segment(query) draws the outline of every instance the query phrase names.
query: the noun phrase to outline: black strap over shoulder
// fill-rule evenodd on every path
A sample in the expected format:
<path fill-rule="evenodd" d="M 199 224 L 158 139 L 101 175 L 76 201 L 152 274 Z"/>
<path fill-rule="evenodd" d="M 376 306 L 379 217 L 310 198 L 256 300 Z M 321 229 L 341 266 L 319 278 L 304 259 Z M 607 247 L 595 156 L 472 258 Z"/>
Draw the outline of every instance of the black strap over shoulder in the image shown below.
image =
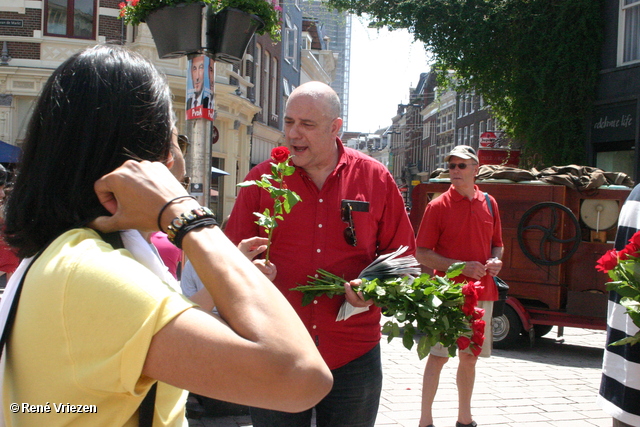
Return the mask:
<path fill-rule="evenodd" d="M 139 427 L 152 427 L 153 423 L 154 410 L 156 397 L 157 386 L 157 382 L 152 385 L 152 386 L 143 400 L 139 408 Z"/>
<path fill-rule="evenodd" d="M 157 382 L 152 385 L 152 386 L 143 400 L 139 408 L 139 427 L 152 427 L 153 421 L 157 387 Z M 105 242 L 110 244 L 115 249 L 120 249 L 124 248 L 124 244 L 120 232 L 104 233 L 96 230 L 100 236 Z"/>

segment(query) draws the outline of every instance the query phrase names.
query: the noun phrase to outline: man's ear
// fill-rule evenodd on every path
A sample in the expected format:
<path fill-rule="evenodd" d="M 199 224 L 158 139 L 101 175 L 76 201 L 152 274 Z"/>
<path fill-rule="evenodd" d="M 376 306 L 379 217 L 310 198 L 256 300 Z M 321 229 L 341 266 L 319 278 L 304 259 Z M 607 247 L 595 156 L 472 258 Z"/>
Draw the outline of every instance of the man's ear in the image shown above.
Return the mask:
<path fill-rule="evenodd" d="M 334 119 L 331 126 L 331 132 L 336 135 L 338 134 L 341 128 L 343 123 L 343 119 L 339 117 L 335 119 Z"/>

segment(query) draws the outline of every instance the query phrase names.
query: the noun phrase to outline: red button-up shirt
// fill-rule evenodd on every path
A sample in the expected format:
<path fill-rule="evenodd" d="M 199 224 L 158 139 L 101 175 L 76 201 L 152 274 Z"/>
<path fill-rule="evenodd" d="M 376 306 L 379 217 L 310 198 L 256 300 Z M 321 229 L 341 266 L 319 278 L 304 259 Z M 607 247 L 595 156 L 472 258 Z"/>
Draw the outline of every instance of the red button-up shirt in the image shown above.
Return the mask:
<path fill-rule="evenodd" d="M 302 201 L 294 206 L 273 231 L 270 259 L 277 267 L 278 273 L 274 282 L 292 305 L 308 329 L 330 369 L 335 369 L 363 355 L 378 344 L 380 337 L 380 309 L 372 305 L 367 312 L 355 315 L 344 321 L 336 321 L 337 313 L 345 298 L 341 296 L 316 298 L 311 304 L 301 307 L 302 293 L 288 289 L 308 283 L 308 275 L 314 275 L 317 269 L 323 269 L 349 280 L 357 278 L 361 271 L 380 255 L 391 252 L 402 246 L 410 246 L 407 255 L 415 253 L 414 234 L 406 212 L 403 200 L 389 171 L 379 162 L 354 150 L 344 147 L 338 138 L 339 160 L 337 166 L 319 190 L 303 169 L 297 168 L 293 175 L 285 178 L 286 185 L 300 196 Z M 253 213 L 262 212 L 267 208 L 273 211 L 273 201 L 267 191 L 255 186 L 241 188 L 224 233 L 236 244 L 243 239 L 259 235 L 267 237 L 264 230 L 255 223 L 257 218 Z M 345 241 L 343 233 L 348 224 L 341 220 L 341 203 L 343 199 L 369 202 L 369 212 L 352 212 L 358 245 L 354 248 Z M 270 173 L 270 161 L 265 161 L 251 170 L 245 180 L 257 180 L 265 173 Z"/>
<path fill-rule="evenodd" d="M 463 196 L 451 186 L 447 191 L 430 202 L 426 207 L 416 239 L 418 247 L 430 249 L 445 257 L 463 261 L 477 261 L 484 264 L 491 256 L 492 247 L 503 247 L 501 222 L 497 203 L 491 195 L 493 213 L 490 212 L 483 193 L 475 185 L 475 193 L 473 199 L 469 199 Z M 494 301 L 498 299 L 498 293 L 493 277 L 487 274 L 480 280 L 483 286 L 478 295 L 479 300 L 488 301 Z M 466 276 L 460 275 L 452 279 L 457 282 L 474 281 Z M 436 271 L 434 273 L 442 276 L 446 272 Z"/>

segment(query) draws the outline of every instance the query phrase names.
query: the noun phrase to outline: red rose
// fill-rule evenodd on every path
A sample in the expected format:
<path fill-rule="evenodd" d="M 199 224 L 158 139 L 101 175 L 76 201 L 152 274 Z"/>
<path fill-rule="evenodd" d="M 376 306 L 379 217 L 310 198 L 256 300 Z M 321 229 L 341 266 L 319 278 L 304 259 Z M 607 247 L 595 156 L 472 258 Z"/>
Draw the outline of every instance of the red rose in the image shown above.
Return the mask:
<path fill-rule="evenodd" d="M 460 350 L 465 350 L 470 345 L 471 341 L 468 337 L 464 336 L 460 336 L 457 340 L 457 345 Z"/>
<path fill-rule="evenodd" d="M 485 338 L 484 331 L 479 330 L 475 330 L 472 335 L 471 340 L 474 343 L 480 346 L 483 345 Z"/>
<path fill-rule="evenodd" d="M 462 286 L 462 294 L 466 297 L 472 297 L 477 298 L 477 295 L 476 288 L 473 283 L 468 283 Z"/>
<path fill-rule="evenodd" d="M 473 320 L 477 320 L 482 319 L 485 313 L 485 310 L 481 308 L 478 308 L 476 307 L 473 312 L 472 314 L 472 318 Z"/>
<path fill-rule="evenodd" d="M 640 247 L 640 232 L 636 232 L 631 238 L 629 241 L 631 243 L 635 246 L 636 250 L 637 251 Z"/>
<path fill-rule="evenodd" d="M 472 330 L 480 330 L 484 331 L 484 330 L 486 326 L 486 322 L 483 320 L 473 320 L 471 323 Z"/>
<path fill-rule="evenodd" d="M 473 355 L 477 357 L 481 352 L 482 351 L 482 347 L 478 345 L 472 347 L 472 351 Z"/>
<path fill-rule="evenodd" d="M 271 157 L 275 162 L 280 163 L 287 161 L 289 157 L 290 153 L 288 148 L 283 146 L 279 146 L 272 149 L 271 153 Z"/>
<path fill-rule="evenodd" d="M 615 250 L 610 250 L 604 254 L 597 262 L 596 266 L 596 270 L 601 272 L 606 273 L 611 270 L 617 265 L 618 261 L 618 252 Z"/>
<path fill-rule="evenodd" d="M 474 303 L 472 303 L 465 301 L 465 302 L 462 307 L 462 312 L 463 312 L 465 316 L 472 316 L 476 308 Z"/>

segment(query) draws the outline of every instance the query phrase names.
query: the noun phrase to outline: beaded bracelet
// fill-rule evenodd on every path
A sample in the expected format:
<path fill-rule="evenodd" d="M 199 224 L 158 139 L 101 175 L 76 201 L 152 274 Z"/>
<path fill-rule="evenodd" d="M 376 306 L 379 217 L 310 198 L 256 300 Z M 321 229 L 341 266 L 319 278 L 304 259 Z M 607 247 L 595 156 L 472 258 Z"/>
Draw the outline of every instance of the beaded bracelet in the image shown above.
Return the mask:
<path fill-rule="evenodd" d="M 190 195 L 181 195 L 183 196 L 178 196 L 168 201 L 160 210 L 157 219 L 157 225 L 159 230 L 162 231 L 161 221 L 162 215 L 166 208 L 173 203 L 177 201 L 182 199 L 191 198 L 195 200 L 197 200 L 194 196 Z"/>
<path fill-rule="evenodd" d="M 182 214 L 172 220 L 167 229 L 167 235 L 170 242 L 180 249 L 182 248 L 182 241 L 185 235 L 194 229 L 198 228 L 218 225 L 213 212 L 208 207 L 201 206 L 200 208 L 196 208 Z"/>

